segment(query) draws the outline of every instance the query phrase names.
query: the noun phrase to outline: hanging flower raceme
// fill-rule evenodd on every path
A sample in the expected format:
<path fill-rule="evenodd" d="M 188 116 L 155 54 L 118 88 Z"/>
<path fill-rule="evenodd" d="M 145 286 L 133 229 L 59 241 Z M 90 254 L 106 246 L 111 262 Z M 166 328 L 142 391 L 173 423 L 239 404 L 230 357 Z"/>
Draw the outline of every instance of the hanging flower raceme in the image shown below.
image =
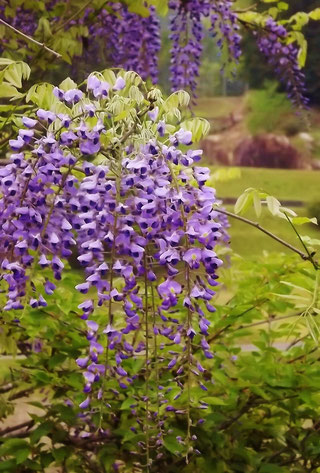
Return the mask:
<path fill-rule="evenodd" d="M 172 11 L 170 22 L 170 27 L 171 33 L 170 38 L 172 42 L 171 55 L 170 76 L 171 80 L 172 90 L 177 90 L 185 88 L 190 90 L 194 93 L 197 86 L 197 78 L 199 75 L 199 69 L 201 60 L 203 34 L 203 28 L 202 21 L 203 17 L 208 15 L 208 1 L 190 0 L 183 2 L 176 0 L 171 0 L 168 5 Z"/>
<path fill-rule="evenodd" d="M 135 13 L 129 11 L 127 6 L 121 3 L 112 3 L 108 10 L 102 9 L 97 19 L 96 23 L 90 25 L 90 50 L 104 38 L 104 55 L 107 47 L 107 58 L 114 67 L 121 67 L 127 70 L 134 70 L 145 80 L 150 77 L 153 83 L 158 82 L 158 54 L 160 50 L 161 43 L 160 34 L 160 21 L 153 6 L 149 6 L 149 16 L 143 17 Z"/>
<path fill-rule="evenodd" d="M 225 45 L 228 55 L 228 62 L 234 60 L 237 64 L 241 54 L 241 35 L 239 34 L 240 26 L 238 22 L 236 13 L 232 10 L 233 1 L 227 0 L 218 1 L 210 2 L 211 11 L 210 16 L 211 26 L 210 31 L 213 37 L 217 37 L 217 44 L 221 51 L 223 51 Z"/>
<path fill-rule="evenodd" d="M 52 108 L 48 110 L 38 109 L 33 117 L 24 117 L 17 139 L 9 141 L 13 151 L 11 163 L 0 170 L 0 253 L 8 255 L 1 263 L 2 284 L 7 294 L 6 311 L 46 306 L 48 297 L 53 297 L 68 259 L 76 252 L 78 261 L 83 268 L 83 281 L 74 288 L 84 297 L 77 309 L 85 327 L 88 350 L 75 361 L 83 372 L 85 398 L 80 399 L 79 404 L 88 414 L 99 405 L 102 417 L 125 396 L 130 396 L 131 387 L 143 380 L 144 387 L 136 405 L 132 407 L 132 432 L 143 432 L 148 440 L 139 446 L 142 451 L 152 446 L 160 449 L 165 433 L 165 421 L 168 416 L 187 417 L 187 438 L 181 441 L 189 453 L 193 419 L 197 409 L 206 405 L 183 395 L 189 388 L 207 391 L 206 365 L 214 355 L 210 349 L 209 337 L 218 268 L 222 263 L 216 252 L 216 245 L 224 241 L 226 224 L 214 209 L 218 202 L 214 190 L 206 185 L 210 170 L 197 166 L 203 151 L 186 148 L 192 144 L 193 131 L 172 123 L 172 113 L 167 111 L 170 101 L 163 101 L 160 91 L 154 90 L 144 97 L 145 83 L 137 95 L 137 84 L 143 85 L 140 77 L 133 73 L 116 76 L 110 70 L 103 74 L 94 74 L 87 79 L 87 92 L 81 91 L 69 79 L 53 90 Z M 148 433 L 151 422 L 158 428 L 158 435 Z M 37 276 L 40 269 L 46 269 L 45 276 Z M 132 99 L 132 88 L 137 98 Z M 174 397 L 169 395 L 174 386 Z"/>
<path fill-rule="evenodd" d="M 264 27 L 260 32 L 255 30 L 254 34 L 257 38 L 257 43 L 261 52 L 266 58 L 275 71 L 280 80 L 283 84 L 287 92 L 289 99 L 298 107 L 303 108 L 308 105 L 309 100 L 305 95 L 306 91 L 305 82 L 305 75 L 299 66 L 298 60 L 299 54 L 299 49 L 294 42 L 287 44 L 285 40 L 288 36 L 288 32 L 284 26 L 279 24 L 272 18 L 268 18 Z"/>
<path fill-rule="evenodd" d="M 237 63 L 241 53 L 240 43 L 241 39 L 239 32 L 240 27 L 237 21 L 237 17 L 232 8 L 233 2 L 225 0 L 216 2 L 209 0 L 171 0 L 168 5 L 172 11 L 170 25 L 172 45 L 171 52 L 171 64 L 170 68 L 172 89 L 177 90 L 185 88 L 191 91 L 195 97 L 203 46 L 202 44 L 204 36 L 203 21 L 206 17 L 210 17 L 211 25 L 210 31 L 213 36 L 218 38 L 217 43 L 220 49 L 224 51 L 225 45 L 227 50 L 228 62 L 236 61 Z"/>

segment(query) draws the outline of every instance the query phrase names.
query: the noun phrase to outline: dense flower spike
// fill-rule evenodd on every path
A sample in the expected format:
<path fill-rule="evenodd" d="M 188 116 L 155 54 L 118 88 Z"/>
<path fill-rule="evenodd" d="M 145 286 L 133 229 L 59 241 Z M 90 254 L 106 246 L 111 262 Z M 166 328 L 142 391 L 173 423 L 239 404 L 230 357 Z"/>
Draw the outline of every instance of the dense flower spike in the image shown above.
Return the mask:
<path fill-rule="evenodd" d="M 227 0 L 222 0 L 224 1 L 210 2 L 211 10 L 210 14 L 211 26 L 210 30 L 212 35 L 217 38 L 217 43 L 222 52 L 225 44 L 228 54 L 229 63 L 232 59 L 237 63 L 241 55 L 241 35 L 239 34 L 240 26 L 237 20 L 237 16 L 232 9 L 233 1 Z"/>
<path fill-rule="evenodd" d="M 111 2 L 107 8 L 102 8 L 96 18 L 94 23 L 90 23 L 88 19 L 93 11 L 92 8 L 87 8 L 81 17 L 68 23 L 67 29 L 77 24 L 84 25 L 89 22 L 89 50 L 84 52 L 84 57 L 94 52 L 97 57 L 103 57 L 107 64 L 112 64 L 113 67 L 121 67 L 127 70 L 133 70 L 140 74 L 143 79 L 151 78 L 152 82 L 156 83 L 158 79 L 158 54 L 161 46 L 160 29 L 160 21 L 153 6 L 149 7 L 150 16 L 142 17 L 138 14 L 130 12 L 127 6 L 121 3 Z M 17 16 L 12 19 L 7 17 L 4 6 L 0 6 L 0 17 L 7 21 L 19 30 L 33 37 L 38 25 L 37 12 L 33 10 L 19 7 Z M 58 0 L 53 0 L 46 6 L 51 11 Z M 99 48 L 101 44 L 103 38 L 103 54 Z M 53 22 L 58 19 L 53 18 Z"/>
<path fill-rule="evenodd" d="M 305 76 L 299 67 L 298 60 L 299 50 L 295 43 L 286 44 L 285 40 L 289 34 L 283 25 L 279 25 L 273 18 L 268 18 L 264 28 L 259 32 L 255 31 L 254 33 L 257 38 L 257 43 L 261 53 L 265 56 L 269 63 L 274 69 L 280 80 L 283 84 L 291 101 L 297 106 L 301 108 L 306 107 L 309 101 L 305 95 L 306 91 L 305 84 Z"/>
<path fill-rule="evenodd" d="M 189 0 L 185 2 L 178 0 L 171 0 L 168 5 L 173 12 L 170 21 L 170 25 L 171 33 L 170 38 L 172 42 L 170 71 L 172 90 L 177 90 L 185 88 L 195 92 L 198 77 L 202 51 L 203 29 L 202 21 L 203 17 L 208 15 L 208 4 L 206 1 L 194 0 Z"/>
<path fill-rule="evenodd" d="M 225 0 L 216 2 L 209 0 L 170 0 L 169 6 L 173 12 L 170 23 L 172 45 L 171 52 L 171 65 L 170 69 L 171 77 L 172 89 L 177 90 L 185 88 L 193 92 L 194 96 L 196 90 L 202 51 L 202 41 L 204 36 L 203 27 L 203 19 L 210 16 L 211 26 L 210 30 L 213 36 L 218 38 L 217 43 L 220 49 L 223 50 L 225 45 L 228 53 L 228 61 L 236 60 L 237 63 L 241 53 L 240 45 L 241 37 L 238 32 L 240 27 L 237 21 L 237 17 L 232 8 L 232 2 Z"/>
<path fill-rule="evenodd" d="M 164 396 L 155 392 L 141 397 L 142 401 L 151 396 L 147 414 L 158 426 L 161 438 L 165 434 L 158 405 L 163 405 L 166 413 L 182 414 L 186 412 L 184 401 L 178 401 L 185 388 L 184 372 L 193 377 L 200 390 L 206 390 L 201 361 L 193 351 L 193 344 L 201 346 L 200 357 L 209 360 L 213 357 L 207 338 L 210 330 L 210 313 L 215 313 L 212 303 L 218 268 L 222 263 L 215 251 L 216 244 L 225 239 L 224 230 L 228 222 L 222 222 L 214 207 L 218 202 L 213 189 L 205 185 L 209 175 L 209 169 L 196 166 L 203 151 L 194 149 L 183 152 L 180 147 L 192 144 L 192 131 L 173 126 L 171 134 L 166 133 L 166 124 L 170 125 L 160 92 L 151 91 L 154 98 L 149 102 L 145 97 L 145 109 L 132 99 L 123 100 L 140 77 L 129 73 L 116 77 L 109 72 L 112 82 L 107 82 L 102 74 L 91 74 L 87 81 L 87 94 L 72 85 L 70 90 L 57 86 L 54 91 L 51 110 L 38 109 L 34 117 L 23 117 L 18 137 L 9 142 L 12 148 L 11 163 L 0 169 L 0 253 L 6 255 L 1 264 L 1 283 L 7 294 L 6 311 L 18 311 L 28 306 L 41 309 L 55 292 L 67 261 L 76 251 L 78 261 L 84 270 L 84 280 L 74 288 L 84 297 L 78 307 L 80 318 L 85 321 L 88 352 L 76 361 L 83 371 L 85 399 L 79 405 L 85 410 L 111 396 L 117 399 L 120 391 L 128 390 L 138 377 L 133 371 L 129 360 L 145 356 L 144 373 L 149 383 L 151 357 L 155 357 L 158 383 L 163 373 Z M 166 379 L 169 370 L 179 391 L 168 405 L 167 394 L 172 388 Z M 110 135 L 114 118 L 131 105 L 131 113 L 119 121 L 112 140 Z M 142 427 L 138 412 L 132 427 L 136 433 Z M 117 380 L 118 389 L 108 389 L 105 379 Z M 174 345 L 165 356 L 157 354 L 166 344 Z M 154 437 L 154 444 L 160 449 L 163 440 Z M 44 270 L 43 276 L 34 278 L 40 268 Z M 188 406 L 188 425 L 191 425 L 190 410 Z M 135 135 L 136 126 L 143 131 Z"/>
<path fill-rule="evenodd" d="M 166 374 L 169 370 L 180 393 L 168 404 L 166 393 L 157 400 L 165 407 L 165 413 L 186 413 L 185 406 L 179 399 L 185 388 L 182 372 L 190 373 L 201 390 L 206 389 L 201 362 L 193 351 L 193 343 L 201 347 L 200 358 L 209 359 L 214 357 L 206 340 L 209 334 L 217 269 L 222 263 L 215 251 L 216 244 L 224 239 L 224 225 L 214 207 L 218 203 L 214 189 L 206 186 L 210 170 L 197 166 L 202 150 L 181 151 L 180 145 L 187 146 L 192 143 L 192 131 L 173 126 L 171 134 L 165 133 L 170 114 L 166 113 L 160 93 L 142 109 L 140 103 L 123 99 L 137 81 L 138 76 L 127 73 L 113 78 L 111 83 L 105 81 L 103 75 L 93 74 L 87 79 L 87 93 L 74 87 L 68 90 L 56 87 L 53 92 L 52 109 L 38 109 L 34 117 L 24 117 L 17 139 L 9 141 L 13 151 L 10 164 L 0 169 L 0 253 L 6 255 L 1 264 L 1 283 L 7 294 L 6 311 L 20 310 L 28 306 L 41 309 L 55 293 L 68 259 L 76 252 L 78 261 L 84 270 L 84 280 L 74 288 L 84 297 L 78 307 L 80 318 L 86 322 L 87 354 L 77 359 L 78 366 L 83 370 L 85 399 L 79 405 L 84 410 L 110 396 L 118 397 L 119 391 L 128 390 L 138 377 L 131 372 L 130 359 L 145 356 L 144 372 L 149 373 L 150 356 L 155 357 L 159 381 L 163 372 L 165 389 L 172 389 L 166 380 Z M 158 402 L 148 404 L 149 414 L 164 436 Z M 117 131 L 111 140 L 112 124 L 121 111 L 121 106 L 127 107 L 131 105 L 131 113 L 118 122 Z M 161 351 L 166 344 L 174 345 L 166 356 L 159 356 L 150 345 L 152 338 Z M 118 389 L 108 390 L 105 379 L 117 380 Z M 33 278 L 40 268 L 44 270 L 43 276 Z M 139 431 L 139 411 L 134 430 Z M 163 442 L 155 438 L 154 443 L 160 448 Z"/>
<path fill-rule="evenodd" d="M 103 37 L 107 46 L 108 61 L 114 66 L 121 67 L 127 70 L 135 70 L 145 81 L 149 76 L 155 84 L 158 79 L 158 54 L 161 46 L 160 33 L 160 23 L 153 6 L 149 8 L 150 15 L 144 18 L 137 14 L 129 11 L 126 5 L 119 3 L 113 3 L 108 10 L 104 9 L 100 12 L 96 23 L 90 26 L 91 48 L 95 48 L 96 45 Z"/>
<path fill-rule="evenodd" d="M 5 19 L 3 20 L 9 21 L 12 26 L 18 29 L 28 35 L 32 36 L 37 28 L 37 24 L 34 13 L 32 10 L 21 7 L 17 7 L 16 11 L 16 15 L 12 18 L 10 15 L 6 16 L 5 4 L 3 3 L 0 7 L 0 18 Z"/>

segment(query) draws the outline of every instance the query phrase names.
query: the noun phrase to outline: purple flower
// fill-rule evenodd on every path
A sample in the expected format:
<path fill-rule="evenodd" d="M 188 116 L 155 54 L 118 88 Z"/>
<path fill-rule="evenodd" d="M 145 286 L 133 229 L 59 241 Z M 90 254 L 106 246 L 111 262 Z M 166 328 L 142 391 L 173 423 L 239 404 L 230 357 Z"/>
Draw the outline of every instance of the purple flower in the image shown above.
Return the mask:
<path fill-rule="evenodd" d="M 97 323 L 94 321 L 91 320 L 86 322 L 88 329 L 89 329 L 94 332 L 96 332 L 97 331 L 99 327 L 98 323 Z"/>
<path fill-rule="evenodd" d="M 98 137 L 94 140 L 89 140 L 81 141 L 80 144 L 80 150 L 83 154 L 88 155 L 94 154 L 98 152 L 99 151 L 101 146 L 100 143 L 99 137 L 97 136 Z"/>
<path fill-rule="evenodd" d="M 91 300 L 85 300 L 84 302 L 79 305 L 78 304 L 78 308 L 83 310 L 85 312 L 91 312 L 93 309 L 93 301 Z"/>
<path fill-rule="evenodd" d="M 56 288 L 56 286 L 51 282 L 47 280 L 45 284 L 45 290 L 46 294 L 51 295 L 52 295 L 54 291 Z"/>
<path fill-rule="evenodd" d="M 154 109 L 148 112 L 148 115 L 152 121 L 156 121 L 156 120 L 158 116 L 159 110 L 160 109 L 156 106 Z"/>
<path fill-rule="evenodd" d="M 159 121 L 157 128 L 158 134 L 159 132 L 160 137 L 163 137 L 165 135 L 166 125 L 164 121 Z"/>
<path fill-rule="evenodd" d="M 62 101 L 63 99 L 64 101 L 64 91 L 57 87 L 54 87 L 53 92 L 53 93 L 58 99 Z"/>
<path fill-rule="evenodd" d="M 89 282 L 84 282 L 86 283 L 82 283 L 75 286 L 75 289 L 84 294 L 86 294 L 88 291 L 90 287 L 90 286 Z"/>
<path fill-rule="evenodd" d="M 188 250 L 184 253 L 183 260 L 187 262 L 192 269 L 197 269 L 201 266 L 200 265 L 202 254 L 202 252 L 200 248 L 193 248 Z"/>
<path fill-rule="evenodd" d="M 83 402 L 79 404 L 79 406 L 81 409 L 85 409 L 89 407 L 90 403 L 90 399 L 88 396 Z"/>
<path fill-rule="evenodd" d="M 11 139 L 10 141 L 9 139 L 9 145 L 10 145 L 12 149 L 16 151 L 21 149 L 21 148 L 25 146 L 25 142 L 22 138 L 21 136 L 18 136 L 16 140 Z"/>
<path fill-rule="evenodd" d="M 191 131 L 187 131 L 183 129 L 180 129 L 179 131 L 175 133 L 172 137 L 170 137 L 171 142 L 176 146 L 180 144 L 189 145 L 191 144 L 192 140 L 192 133 Z"/>
<path fill-rule="evenodd" d="M 82 99 L 83 95 L 82 91 L 77 89 L 71 89 L 64 93 L 64 100 L 69 103 L 77 103 Z"/>
<path fill-rule="evenodd" d="M 288 33 L 284 26 L 277 23 L 274 19 L 270 17 L 266 21 L 264 27 L 260 31 L 253 34 L 257 37 L 257 43 L 261 52 L 265 57 L 268 63 L 272 66 L 287 90 L 289 99 L 296 105 L 301 108 L 305 108 L 308 104 L 309 100 L 305 95 L 306 91 L 305 84 L 305 75 L 300 69 L 299 64 L 299 48 L 293 41 L 288 44 L 284 40 L 288 37 Z"/>
<path fill-rule="evenodd" d="M 116 89 L 109 95 L 109 84 L 92 75 L 88 80 L 88 94 L 82 96 L 76 88 L 62 93 L 66 104 L 60 104 L 59 110 L 82 100 L 69 114 L 56 116 L 53 111 L 38 110 L 37 116 L 42 123 L 31 123 L 18 133 L 18 145 L 27 150 L 12 154 L 9 165 L 0 168 L 0 231 L 0 254 L 11 256 L 1 260 L 1 276 L 5 294 L 4 311 L 22 310 L 27 302 L 35 310 L 48 304 L 32 281 L 33 267 L 45 268 L 43 293 L 51 295 L 59 283 L 52 284 L 53 277 L 58 281 L 63 278 L 66 262 L 76 254 L 78 262 L 83 266 L 82 280 L 75 282 L 75 290 L 91 296 L 85 300 L 79 295 L 79 323 L 86 328 L 81 334 L 88 349 L 75 360 L 84 377 L 83 391 L 91 394 L 80 406 L 87 408 L 91 400 L 103 397 L 101 377 L 105 376 L 110 403 L 118 397 L 120 389 L 107 384 L 112 375 L 121 389 L 131 391 L 130 386 L 145 375 L 146 365 L 136 365 L 135 359 L 143 359 L 147 341 L 139 335 L 148 317 L 148 337 L 155 337 L 160 362 L 175 372 L 176 380 L 162 380 L 168 384 L 162 392 L 165 396 L 174 381 L 180 390 L 169 398 L 176 415 L 184 413 L 183 409 L 176 409 L 176 401 L 183 394 L 184 380 L 180 379 L 191 359 L 190 370 L 202 384 L 204 369 L 198 362 L 199 356 L 213 357 L 207 340 L 210 324 L 205 314 L 215 309 L 211 305 L 221 260 L 215 254 L 215 245 L 223 240 L 222 230 L 228 224 L 217 216 L 215 190 L 203 185 L 208 177 L 208 170 L 199 167 L 191 168 L 201 155 L 201 151 L 177 149 L 178 144 L 189 145 L 192 139 L 192 132 L 176 128 L 168 117 L 168 140 L 163 143 L 159 136 L 165 132 L 165 122 L 158 123 L 159 108 L 158 92 L 154 88 L 154 108 L 131 135 L 122 144 L 121 126 L 117 124 L 119 161 L 109 153 L 109 134 L 112 142 L 112 105 Z M 191 342 L 191 358 L 187 357 L 186 343 L 196 338 L 201 340 L 202 353 L 198 354 Z M 100 140 L 105 147 L 102 165 L 85 156 L 100 152 Z M 132 17 L 125 7 L 114 5 L 126 14 L 131 23 Z M 125 80 L 118 76 L 117 87 L 125 87 Z M 132 414 L 139 419 L 140 407 L 139 402 Z M 154 357 L 154 345 L 149 343 L 150 360 Z M 101 329 L 97 322 L 104 313 L 106 317 Z M 154 138 L 144 132 L 145 127 L 153 130 Z M 192 172 L 199 183 L 191 186 Z M 161 396 L 160 401 L 168 407 L 169 401 Z M 139 38 L 129 44 L 141 45 Z M 154 21 L 151 15 L 143 24 Z M 103 355 L 107 350 L 109 363 Z M 38 128 L 33 136 L 33 125 Z M 127 45 L 118 48 L 127 51 Z M 154 369 L 151 360 L 148 368 Z M 162 422 L 161 414 L 156 420 Z"/>
<path fill-rule="evenodd" d="M 173 358 L 169 363 L 168 366 L 169 369 L 173 368 L 176 364 L 177 363 L 177 359 Z"/>
<path fill-rule="evenodd" d="M 82 358 L 78 358 L 76 361 L 77 365 L 82 368 L 86 367 L 89 361 L 89 357 L 86 357 Z"/>
<path fill-rule="evenodd" d="M 28 128 L 34 128 L 38 122 L 37 120 L 29 118 L 30 117 L 23 117 L 22 120 L 23 124 Z"/>
<path fill-rule="evenodd" d="M 56 115 L 50 111 L 42 110 L 44 109 L 39 109 L 36 114 L 37 114 L 37 117 L 41 120 L 49 122 L 47 123 L 51 123 L 56 119 Z"/>
<path fill-rule="evenodd" d="M 125 81 L 122 77 L 118 77 L 116 80 L 115 85 L 114 83 L 113 90 L 114 90 L 118 91 L 124 89 L 125 85 L 126 85 Z"/>
<path fill-rule="evenodd" d="M 87 88 L 90 90 L 98 89 L 100 86 L 101 82 L 96 76 L 92 75 L 90 75 L 87 80 Z"/>
<path fill-rule="evenodd" d="M 90 356 L 92 360 L 92 361 L 96 362 L 98 358 L 98 355 L 102 354 L 104 350 L 101 344 L 100 344 L 94 340 L 90 340 Z"/>
<path fill-rule="evenodd" d="M 158 290 L 159 294 L 162 298 L 170 297 L 168 296 L 174 295 L 174 296 L 180 293 L 182 289 L 180 284 L 178 282 L 171 279 L 166 279 L 166 281 L 165 281 L 158 286 Z"/>

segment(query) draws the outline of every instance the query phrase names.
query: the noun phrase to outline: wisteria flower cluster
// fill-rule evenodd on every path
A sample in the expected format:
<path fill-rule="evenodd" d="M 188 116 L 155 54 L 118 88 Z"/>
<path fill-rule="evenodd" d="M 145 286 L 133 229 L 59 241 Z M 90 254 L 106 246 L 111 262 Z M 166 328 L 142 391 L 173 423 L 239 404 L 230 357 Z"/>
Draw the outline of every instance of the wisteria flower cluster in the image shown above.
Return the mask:
<path fill-rule="evenodd" d="M 218 38 L 217 43 L 220 49 L 223 50 L 225 44 L 228 51 L 228 61 L 234 60 L 237 62 L 241 54 L 240 41 L 241 43 L 241 37 L 238 32 L 240 27 L 237 21 L 237 15 L 232 11 L 232 1 L 222 1 L 214 2 L 210 0 L 189 0 L 185 1 L 175 0 L 171 0 L 168 5 L 172 11 L 170 24 L 172 45 L 171 52 L 171 65 L 170 70 L 171 76 L 172 90 L 178 90 L 184 88 L 193 92 L 194 96 L 197 85 L 197 78 L 199 75 L 199 69 L 201 64 L 202 44 L 204 36 L 203 21 L 208 16 L 211 23 L 210 31 L 213 36 Z"/>
<path fill-rule="evenodd" d="M 127 6 L 121 3 L 113 3 L 111 10 L 102 9 L 95 23 L 90 26 L 91 49 L 104 38 L 103 48 L 107 50 L 107 56 L 108 60 L 113 67 L 119 67 L 128 70 L 134 70 L 145 80 L 150 77 L 153 83 L 158 82 L 158 55 L 161 46 L 160 33 L 160 21 L 153 6 L 149 6 L 149 16 L 142 17 L 136 13 L 130 12 Z"/>
<path fill-rule="evenodd" d="M 272 18 L 268 18 L 263 29 L 260 32 L 256 31 L 254 33 L 257 38 L 257 43 L 261 52 L 272 66 L 286 90 L 289 98 L 296 106 L 303 108 L 308 105 L 309 100 L 306 96 L 305 75 L 299 66 L 298 60 L 299 50 L 295 43 L 287 43 L 283 41 L 288 37 L 288 33 L 285 27 L 279 24 Z"/>
<path fill-rule="evenodd" d="M 169 24 L 171 45 L 170 56 L 170 82 L 173 91 L 184 89 L 189 91 L 195 99 L 196 95 L 206 24 L 210 35 L 214 37 L 222 56 L 221 72 L 227 69 L 233 74 L 235 73 L 234 65 L 238 63 L 242 52 L 240 28 L 241 24 L 252 29 L 257 39 L 258 47 L 283 83 L 292 102 L 299 107 L 306 107 L 308 102 L 305 92 L 305 77 L 299 66 L 299 48 L 294 41 L 288 41 L 288 32 L 285 27 L 269 16 L 265 21 L 265 16 L 260 16 L 257 22 L 249 23 L 235 11 L 233 0 L 169 0 L 168 4 L 170 13 Z M 107 2 L 98 12 L 91 6 L 86 7 L 80 16 L 73 19 L 64 26 L 65 31 L 77 25 L 82 28 L 88 25 L 88 35 L 85 39 L 86 48 L 80 48 L 84 61 L 95 55 L 101 67 L 110 66 L 136 71 L 144 80 L 150 79 L 155 85 L 159 79 L 158 60 L 161 43 L 160 21 L 154 6 L 148 6 L 149 16 L 144 17 L 131 11 L 129 6 L 121 2 Z M 0 17 L 7 21 L 23 32 L 32 36 L 36 31 L 38 23 L 36 11 L 19 7 L 19 15 L 12 21 L 6 17 L 6 9 L 0 6 Z M 59 26 L 59 17 L 55 16 L 56 0 L 51 0 L 46 7 L 52 18 L 53 32 L 56 24 Z M 76 71 L 78 66 L 75 61 L 73 67 Z"/>
<path fill-rule="evenodd" d="M 69 258 L 76 252 L 78 261 L 83 268 L 83 281 L 74 288 L 85 296 L 79 307 L 79 318 L 85 321 L 87 329 L 88 352 L 76 360 L 83 372 L 85 396 L 79 406 L 88 412 L 101 404 L 108 412 L 114 401 L 143 379 L 145 388 L 139 400 L 143 407 L 132 407 L 133 432 L 143 431 L 147 440 L 140 445 L 144 451 L 150 443 L 160 448 L 163 441 L 163 417 L 170 415 L 187 416 L 187 436 L 184 441 L 188 454 L 193 422 L 191 408 L 206 408 L 205 401 L 198 406 L 190 393 L 191 385 L 206 392 L 205 368 L 200 359 L 209 360 L 214 356 L 209 345 L 210 317 L 214 312 L 213 299 L 217 282 L 217 271 L 222 262 L 216 254 L 216 245 L 223 240 L 225 222 L 219 220 L 215 207 L 217 203 L 214 189 L 208 187 L 209 169 L 198 166 L 202 151 L 190 147 L 193 139 L 192 131 L 172 122 L 171 113 L 159 90 L 153 89 L 144 96 L 145 85 L 134 72 L 116 76 L 108 71 L 109 83 L 102 74 L 93 74 L 88 77 L 86 92 L 75 87 L 66 90 L 65 83 L 54 89 L 53 105 L 49 110 L 38 109 L 34 116 L 24 117 L 17 138 L 10 140 L 12 162 L 0 170 L 0 253 L 6 255 L 1 264 L 1 284 L 7 295 L 6 311 L 13 311 L 15 319 L 23 315 L 22 309 L 45 307 L 55 291 Z M 154 422 L 159 428 L 158 435 L 149 436 L 148 423 Z M 131 360 L 144 360 L 138 373 L 133 370 Z M 45 278 L 36 284 L 34 275 L 45 268 Z M 179 391 L 170 402 L 167 395 L 174 384 Z M 110 389 L 108 380 L 116 381 L 119 387 Z M 141 410 L 146 412 L 146 421 L 141 421 Z M 137 98 L 131 99 L 133 88 Z"/>
<path fill-rule="evenodd" d="M 170 27 L 171 33 L 170 38 L 172 42 L 171 53 L 171 62 L 170 69 L 172 89 L 177 90 L 184 88 L 195 92 L 197 85 L 197 78 L 199 75 L 199 69 L 201 62 L 201 56 L 203 47 L 202 42 L 204 36 L 202 20 L 203 16 L 208 14 L 208 3 L 197 0 L 182 2 L 178 0 L 173 0 L 169 2 L 169 6 L 173 13 L 170 19 Z"/>
<path fill-rule="evenodd" d="M 210 14 L 211 26 L 210 31 L 213 36 L 217 38 L 217 44 L 222 52 L 225 45 L 228 53 L 228 60 L 230 63 L 233 59 L 237 64 L 242 53 L 241 46 L 241 41 L 242 37 L 239 33 L 240 27 L 236 13 L 232 9 L 233 5 L 233 1 L 227 0 L 223 0 L 225 1 L 210 2 Z"/>

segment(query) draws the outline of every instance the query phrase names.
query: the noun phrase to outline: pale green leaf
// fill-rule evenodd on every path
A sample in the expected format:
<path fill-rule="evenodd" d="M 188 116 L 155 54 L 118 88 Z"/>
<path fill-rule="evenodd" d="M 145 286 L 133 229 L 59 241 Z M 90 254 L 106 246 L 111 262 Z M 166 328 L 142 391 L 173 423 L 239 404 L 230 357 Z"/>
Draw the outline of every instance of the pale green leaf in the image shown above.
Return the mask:
<path fill-rule="evenodd" d="M 308 223 L 312 223 L 316 225 L 318 225 L 317 218 L 299 217 L 293 217 L 292 219 L 291 217 L 291 222 L 295 225 L 302 225 Z"/>
<path fill-rule="evenodd" d="M 134 71 L 127 71 L 124 75 L 124 79 L 126 83 L 127 84 L 131 84 L 135 86 L 138 86 L 143 82 L 142 79 L 139 74 L 138 74 Z"/>
<path fill-rule="evenodd" d="M 294 23 L 293 29 L 301 30 L 303 26 L 305 26 L 309 21 L 309 17 L 307 13 L 303 12 L 299 12 L 295 14 L 290 18 L 289 22 Z"/>
<path fill-rule="evenodd" d="M 310 237 L 306 235 L 302 235 L 304 236 L 301 236 L 302 241 L 306 244 L 312 246 L 320 246 L 320 239 L 318 239 L 310 238 Z"/>
<path fill-rule="evenodd" d="M 260 196 L 258 192 L 254 192 L 253 195 L 253 201 L 255 212 L 258 218 L 259 217 L 261 216 L 261 203 Z"/>
<path fill-rule="evenodd" d="M 250 191 L 246 190 L 244 193 L 239 196 L 234 207 L 234 210 L 236 214 L 244 213 L 251 205 L 253 200 L 253 194 L 251 190 Z"/>
<path fill-rule="evenodd" d="M 77 88 L 77 84 L 69 77 L 68 77 L 60 83 L 59 86 L 63 91 L 67 91 L 71 89 L 75 89 Z"/>
<path fill-rule="evenodd" d="M 23 96 L 15 87 L 11 85 L 6 83 L 2 83 L 0 87 L 0 98 L 9 98 L 13 100 L 20 98 Z"/>
<path fill-rule="evenodd" d="M 143 95 L 137 86 L 134 85 L 130 87 L 129 92 L 129 97 L 136 101 L 139 105 L 140 104 L 144 101 L 144 97 Z"/>
<path fill-rule="evenodd" d="M 280 202 L 274 197 L 272 196 L 267 196 L 266 200 L 268 208 L 270 212 L 273 216 L 276 216 L 279 212 L 279 210 L 281 206 Z"/>
<path fill-rule="evenodd" d="M 302 45 L 299 50 L 298 57 L 298 59 L 299 67 L 302 68 L 305 66 L 307 56 L 308 44 L 306 40 L 304 40 Z"/>
<path fill-rule="evenodd" d="M 312 11 L 309 13 L 309 17 L 313 20 L 320 20 L 320 8 L 316 8 L 316 9 Z"/>
<path fill-rule="evenodd" d="M 112 87 L 115 84 L 116 80 L 116 76 L 112 69 L 106 69 L 102 71 L 102 76 L 103 76 L 105 81 L 107 81 Z"/>
<path fill-rule="evenodd" d="M 15 63 L 15 61 L 11 59 L 2 57 L 0 59 L 0 66 L 4 65 L 8 65 L 14 63 Z"/>
<path fill-rule="evenodd" d="M 277 7 L 279 10 L 284 11 L 288 10 L 289 6 L 287 2 L 280 1 L 282 2 L 278 2 Z"/>

